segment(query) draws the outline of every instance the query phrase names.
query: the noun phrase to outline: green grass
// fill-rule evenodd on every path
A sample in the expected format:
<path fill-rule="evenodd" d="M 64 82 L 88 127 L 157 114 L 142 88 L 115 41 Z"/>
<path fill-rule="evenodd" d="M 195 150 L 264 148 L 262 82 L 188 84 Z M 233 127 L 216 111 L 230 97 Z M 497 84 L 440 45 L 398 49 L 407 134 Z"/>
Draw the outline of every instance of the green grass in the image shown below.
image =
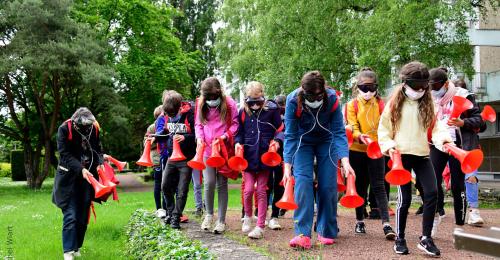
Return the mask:
<path fill-rule="evenodd" d="M 31 191 L 25 187 L 25 182 L 11 182 L 9 178 L 0 178 L 0 258 L 6 256 L 7 250 L 7 239 L 13 239 L 12 247 L 15 259 L 62 259 L 62 242 L 61 238 L 62 220 L 62 212 L 51 201 L 51 195 L 53 179 L 46 180 L 41 190 L 37 191 Z M 154 210 L 155 206 L 152 192 L 143 192 L 125 193 L 119 191 L 120 202 L 110 201 L 102 205 L 96 204 L 97 223 L 91 219 L 82 251 L 82 259 L 126 259 L 124 252 L 126 237 L 124 229 L 132 213 L 139 208 Z M 229 208 L 241 209 L 240 190 L 229 190 Z M 193 210 L 195 206 L 191 187 L 186 207 L 187 211 Z"/>

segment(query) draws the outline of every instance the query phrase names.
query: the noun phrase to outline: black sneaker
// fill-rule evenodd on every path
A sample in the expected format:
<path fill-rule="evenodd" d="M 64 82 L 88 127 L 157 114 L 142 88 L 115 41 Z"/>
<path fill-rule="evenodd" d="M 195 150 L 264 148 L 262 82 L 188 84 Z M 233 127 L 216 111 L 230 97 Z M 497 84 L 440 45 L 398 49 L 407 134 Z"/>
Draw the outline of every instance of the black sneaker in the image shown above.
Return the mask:
<path fill-rule="evenodd" d="M 441 218 L 445 217 L 446 213 L 445 215 L 445 210 L 444 209 L 440 209 L 439 211 L 438 209 L 438 213 Z"/>
<path fill-rule="evenodd" d="M 417 247 L 421 250 L 425 252 L 427 254 L 431 256 L 438 257 L 440 256 L 440 251 L 436 246 L 434 243 L 432 238 L 430 237 L 427 238 L 420 241 Z"/>
<path fill-rule="evenodd" d="M 377 208 L 372 208 L 368 215 L 369 220 L 370 219 L 381 219 L 380 212 L 381 211 Z"/>
<path fill-rule="evenodd" d="M 180 222 L 180 218 L 178 217 L 173 217 L 172 216 L 171 221 L 170 227 L 173 229 L 181 229 Z"/>
<path fill-rule="evenodd" d="M 420 206 L 416 212 L 415 215 L 422 215 L 423 213 L 423 206 Z"/>
<path fill-rule="evenodd" d="M 170 225 L 172 220 L 172 216 L 170 215 L 167 215 L 164 219 L 163 218 L 164 224 L 169 225 Z"/>
<path fill-rule="evenodd" d="M 365 234 L 366 232 L 365 227 L 365 223 L 363 222 L 358 222 L 357 224 L 356 222 L 355 233 L 358 234 Z"/>
<path fill-rule="evenodd" d="M 388 240 L 394 240 L 396 238 L 396 234 L 393 230 L 391 226 L 387 225 L 383 227 L 384 235 L 385 233 L 385 238 Z"/>
<path fill-rule="evenodd" d="M 393 248 L 396 254 L 406 255 L 410 253 L 409 252 L 406 242 L 407 241 L 403 238 L 398 238 L 395 242 L 395 244 Z"/>
<path fill-rule="evenodd" d="M 203 210 L 200 208 L 198 208 L 195 213 L 194 212 L 195 217 L 200 218 L 203 216 Z"/>
<path fill-rule="evenodd" d="M 279 212 L 279 217 L 282 217 L 286 214 L 287 210 L 283 209 L 280 209 Z"/>

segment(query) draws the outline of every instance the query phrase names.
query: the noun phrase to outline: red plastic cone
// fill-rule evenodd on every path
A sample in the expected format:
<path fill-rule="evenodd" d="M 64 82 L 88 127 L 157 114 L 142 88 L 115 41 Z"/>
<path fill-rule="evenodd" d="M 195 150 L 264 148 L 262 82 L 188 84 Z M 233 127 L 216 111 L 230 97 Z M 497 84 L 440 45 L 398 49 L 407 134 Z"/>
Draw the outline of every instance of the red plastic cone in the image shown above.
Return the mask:
<path fill-rule="evenodd" d="M 382 153 L 380 149 L 380 147 L 377 141 L 373 141 L 370 137 L 365 137 L 360 139 L 360 141 L 361 141 L 367 145 L 367 156 L 372 159 L 378 159 L 383 157 Z"/>
<path fill-rule="evenodd" d="M 145 146 L 143 153 L 139 161 L 136 162 L 137 165 L 148 167 L 152 167 L 153 166 L 153 162 L 151 160 L 150 152 L 152 143 L 151 140 L 147 140 Z"/>
<path fill-rule="evenodd" d="M 182 152 L 179 142 L 174 139 L 173 142 L 173 149 L 171 157 L 168 159 L 171 161 L 182 161 L 186 159 L 186 158 Z"/>
<path fill-rule="evenodd" d="M 244 149 L 242 145 L 237 145 L 235 148 L 235 156 L 234 156 L 228 160 L 228 164 L 229 166 L 232 170 L 240 172 L 245 170 L 248 166 L 248 164 L 247 160 L 245 160 L 243 156 L 244 154 Z"/>
<path fill-rule="evenodd" d="M 364 199 L 358 195 L 356 190 L 355 183 L 355 178 L 354 176 L 349 174 L 347 178 L 347 187 L 346 194 L 341 198 L 340 203 L 343 206 L 347 208 L 356 208 L 362 206 L 364 203 Z"/>
<path fill-rule="evenodd" d="M 277 142 L 273 140 L 270 143 L 269 147 L 268 152 L 264 153 L 261 157 L 261 159 L 262 163 L 268 166 L 273 167 L 277 166 L 281 163 L 282 159 L 280 155 L 277 152 L 278 142 Z"/>
<path fill-rule="evenodd" d="M 496 121 L 496 112 L 490 105 L 486 105 L 481 113 L 481 118 L 482 116 L 483 121 L 488 121 L 492 123 Z"/>
<path fill-rule="evenodd" d="M 345 127 L 346 132 L 346 136 L 348 141 L 348 146 L 350 147 L 353 143 L 354 142 L 353 138 L 353 134 L 350 127 L 348 126 Z"/>
<path fill-rule="evenodd" d="M 220 154 L 220 144 L 219 139 L 214 139 L 212 143 L 212 151 L 211 156 L 207 159 L 206 164 L 211 167 L 216 168 L 223 166 L 225 164 L 225 160 Z"/>
<path fill-rule="evenodd" d="M 285 183 L 285 189 L 284 193 L 282 197 L 275 205 L 279 208 L 289 210 L 294 210 L 298 208 L 298 205 L 295 203 L 294 198 L 294 186 L 295 182 L 293 177 L 289 177 L 291 178 Z"/>
<path fill-rule="evenodd" d="M 122 162 L 109 155 L 107 155 L 107 159 L 117 167 L 118 171 L 122 171 L 125 167 L 127 163 L 128 162 Z"/>
<path fill-rule="evenodd" d="M 388 164 L 392 165 L 391 166 L 391 171 L 388 172 L 385 177 L 385 180 L 389 183 L 393 185 L 402 185 L 406 184 L 411 181 L 411 173 L 405 169 L 404 168 L 402 163 L 401 156 L 400 152 L 396 150 L 392 153 L 391 158 L 391 159 Z"/>
<path fill-rule="evenodd" d="M 196 154 L 194 158 L 187 163 L 187 165 L 193 169 L 200 170 L 200 171 L 204 170 L 206 166 L 205 165 L 203 161 L 203 155 L 205 147 L 205 145 L 203 142 L 202 144 L 197 146 L 196 150 Z M 200 183 L 201 181 L 202 175 L 200 172 Z"/>
<path fill-rule="evenodd" d="M 483 152 L 479 149 L 475 149 L 471 151 L 466 151 L 457 147 L 453 145 L 448 144 L 444 144 L 450 154 L 458 160 L 460 161 L 462 171 L 467 174 L 473 172 L 479 168 L 482 163 L 484 156 L 483 157 Z"/>
<path fill-rule="evenodd" d="M 453 109 L 451 114 L 450 119 L 457 118 L 465 111 L 469 109 L 473 108 L 473 106 L 472 102 L 465 98 L 460 96 L 454 96 L 452 100 L 453 102 Z"/>
<path fill-rule="evenodd" d="M 95 193 L 95 198 L 99 198 L 105 195 L 111 191 L 111 187 L 107 186 L 105 186 L 100 183 L 92 176 L 88 176 L 88 179 L 90 183 L 94 189 Z"/>

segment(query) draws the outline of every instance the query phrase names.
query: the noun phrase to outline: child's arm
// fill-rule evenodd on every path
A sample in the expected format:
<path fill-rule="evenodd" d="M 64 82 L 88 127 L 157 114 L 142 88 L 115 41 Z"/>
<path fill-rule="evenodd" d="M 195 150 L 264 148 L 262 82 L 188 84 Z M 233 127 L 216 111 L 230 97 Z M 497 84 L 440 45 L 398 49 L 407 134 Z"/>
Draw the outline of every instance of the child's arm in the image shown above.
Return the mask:
<path fill-rule="evenodd" d="M 205 139 L 204 134 L 204 125 L 199 118 L 199 117 L 198 113 L 202 113 L 201 108 L 202 107 L 198 107 L 198 105 L 199 101 L 197 101 L 195 105 L 196 107 L 194 115 L 195 121 L 195 133 L 196 139 L 200 139 L 204 142 Z"/>
<path fill-rule="evenodd" d="M 347 124 L 351 126 L 352 126 L 353 138 L 355 140 L 359 140 L 360 135 L 362 134 L 360 130 L 360 126 L 358 121 L 357 116 L 354 109 L 353 101 L 346 103 L 347 119 Z"/>
<path fill-rule="evenodd" d="M 395 149 L 396 147 L 396 143 L 394 140 L 394 134 L 392 124 L 390 119 L 391 115 L 391 107 L 389 103 L 386 107 L 390 109 L 384 109 L 384 110 L 380 118 L 378 129 L 378 139 L 379 145 L 383 154 L 388 155 L 389 155 L 389 150 L 391 149 Z"/>
<path fill-rule="evenodd" d="M 235 143 L 238 143 L 243 144 L 244 142 L 244 122 L 241 121 L 241 114 L 246 112 L 245 111 L 243 108 L 241 108 L 239 113 L 238 116 L 239 127 L 238 128 L 237 133 L 234 139 Z"/>
<path fill-rule="evenodd" d="M 446 143 L 453 143 L 453 139 L 451 137 L 447 126 L 445 122 L 438 120 L 437 119 L 432 130 L 432 142 L 435 147 L 440 150 L 444 152 L 443 145 Z"/>

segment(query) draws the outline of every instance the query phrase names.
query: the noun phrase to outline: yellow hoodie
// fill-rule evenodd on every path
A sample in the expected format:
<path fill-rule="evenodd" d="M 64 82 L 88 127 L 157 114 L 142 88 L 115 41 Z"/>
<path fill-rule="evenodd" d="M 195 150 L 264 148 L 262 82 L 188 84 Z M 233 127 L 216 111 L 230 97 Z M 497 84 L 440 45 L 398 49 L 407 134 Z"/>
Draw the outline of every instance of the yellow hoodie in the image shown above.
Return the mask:
<path fill-rule="evenodd" d="M 399 150 L 403 154 L 410 154 L 420 156 L 429 156 L 430 149 L 427 137 L 427 129 L 423 129 L 419 121 L 418 101 L 415 101 L 405 98 L 402 110 L 402 115 L 399 124 L 398 132 L 394 133 L 391 121 L 391 108 L 390 100 L 382 113 L 378 129 L 378 139 L 381 150 L 384 154 L 388 155 L 388 150 L 392 148 Z M 443 144 L 449 142 L 453 142 L 447 129 L 444 123 L 437 120 L 432 130 L 432 141 L 436 148 L 443 151 Z"/>
<path fill-rule="evenodd" d="M 357 96 L 357 103 L 358 109 L 357 114 L 354 107 L 354 100 L 349 101 L 347 105 L 347 116 L 347 124 L 353 126 L 353 137 L 355 141 L 350 148 L 350 150 L 355 151 L 362 152 L 366 152 L 367 146 L 358 139 L 361 134 L 365 134 L 369 135 L 371 139 L 375 141 L 378 140 L 377 131 L 379 123 L 380 118 L 379 103 L 378 99 L 374 97 L 367 101 L 361 97 Z"/>

